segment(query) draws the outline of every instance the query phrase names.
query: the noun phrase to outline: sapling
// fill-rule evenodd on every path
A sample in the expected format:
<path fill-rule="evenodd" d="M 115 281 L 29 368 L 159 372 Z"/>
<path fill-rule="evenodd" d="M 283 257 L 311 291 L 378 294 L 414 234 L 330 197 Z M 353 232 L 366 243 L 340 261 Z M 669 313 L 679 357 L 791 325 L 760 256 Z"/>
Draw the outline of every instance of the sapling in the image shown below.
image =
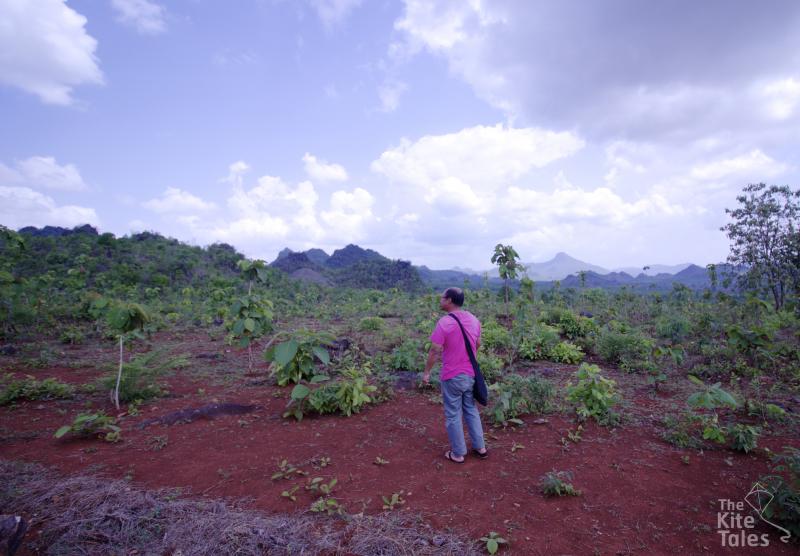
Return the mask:
<path fill-rule="evenodd" d="M 150 318 L 147 312 L 141 305 L 134 303 L 118 303 L 108 312 L 108 320 L 110 327 L 118 333 L 119 341 L 119 368 L 116 383 L 113 394 L 116 409 L 120 410 L 119 395 L 119 391 L 123 367 L 123 347 L 126 336 L 130 333 L 143 330 L 145 324 L 149 322 Z"/>

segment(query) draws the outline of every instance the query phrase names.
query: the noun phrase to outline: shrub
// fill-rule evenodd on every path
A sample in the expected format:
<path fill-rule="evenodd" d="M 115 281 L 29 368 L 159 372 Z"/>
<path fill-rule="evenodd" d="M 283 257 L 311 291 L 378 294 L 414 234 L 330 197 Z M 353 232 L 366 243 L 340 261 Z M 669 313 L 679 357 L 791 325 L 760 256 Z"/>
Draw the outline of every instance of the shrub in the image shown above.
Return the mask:
<path fill-rule="evenodd" d="M 621 396 L 616 391 L 616 381 L 602 377 L 600 369 L 597 365 L 583 363 L 576 373 L 577 383 L 573 386 L 571 382 L 567 384 L 567 400 L 577 404 L 576 411 L 581 419 L 592 417 L 600 423 L 605 424 L 616 417 L 610 410 L 620 401 Z"/>
<path fill-rule="evenodd" d="M 545 379 L 535 376 L 523 377 L 516 374 L 511 374 L 489 387 L 495 392 L 488 410 L 495 424 L 506 424 L 510 421 L 514 422 L 521 416 L 527 414 L 542 414 L 552 410 L 555 388 L 552 383 Z"/>
<path fill-rule="evenodd" d="M 615 327 L 610 325 L 601 331 L 597 344 L 598 353 L 607 362 L 618 365 L 622 369 L 630 372 L 649 369 L 652 365 L 651 356 L 654 342 L 637 331 L 628 327 Z"/>
<path fill-rule="evenodd" d="M 731 436 L 732 446 L 734 450 L 748 453 L 757 447 L 757 440 L 761 430 L 757 427 L 743 424 L 737 424 L 731 427 L 730 427 L 728 431 Z"/>
<path fill-rule="evenodd" d="M 581 494 L 580 490 L 576 490 L 570 482 L 572 479 L 572 473 L 565 471 L 551 471 L 540 477 L 539 484 L 541 492 L 546 496 L 551 497 L 556 496 L 560 497 L 565 496 L 577 496 Z"/>
<path fill-rule="evenodd" d="M 272 375 L 276 376 L 278 385 L 285 386 L 291 382 L 298 383 L 303 380 L 311 378 L 314 374 L 316 360 L 327 366 L 330 362 L 330 355 L 325 347 L 335 340 L 331 334 L 301 329 L 292 334 L 288 340 L 271 346 L 264 353 L 265 360 L 271 363 L 270 367 Z"/>
<path fill-rule="evenodd" d="M 549 359 L 556 362 L 570 364 L 576 364 L 583 360 L 584 354 L 582 350 L 577 346 L 569 342 L 560 342 L 551 350 Z"/>
<path fill-rule="evenodd" d="M 691 330 L 691 324 L 689 320 L 682 315 L 665 315 L 660 317 L 656 320 L 655 327 L 656 336 L 662 338 L 670 340 L 674 345 L 682 342 L 688 337 Z"/>
<path fill-rule="evenodd" d="M 489 321 L 482 327 L 481 334 L 481 343 L 488 348 L 508 348 L 511 344 L 511 336 L 508 330 L 495 321 Z"/>
<path fill-rule="evenodd" d="M 384 320 L 380 317 L 365 317 L 360 320 L 358 328 L 362 331 L 377 331 L 382 329 L 384 325 Z"/>
<path fill-rule="evenodd" d="M 127 363 L 123 363 L 123 370 L 119 383 L 119 401 L 124 402 L 131 402 L 137 400 L 145 400 L 161 396 L 165 393 L 164 386 L 158 381 L 162 376 L 171 370 L 189 365 L 185 356 L 164 358 L 165 350 L 155 350 L 148 353 L 137 356 Z M 102 379 L 102 387 L 113 390 L 117 381 L 117 372 Z"/>
<path fill-rule="evenodd" d="M 57 430 L 54 436 L 59 439 L 69 432 L 79 436 L 86 437 L 97 435 L 110 442 L 118 442 L 121 438 L 120 434 L 121 428 L 115 425 L 116 420 L 108 416 L 102 411 L 95 413 L 84 413 L 77 415 L 72 424 L 63 426 Z"/>
<path fill-rule="evenodd" d="M 39 381 L 30 375 L 26 375 L 26 378 L 19 380 L 13 380 L 12 374 L 7 374 L 4 378 L 0 379 L 0 387 L 2 387 L 2 391 L 0 391 L 0 406 L 10 404 L 20 399 L 31 400 L 45 400 L 57 398 L 70 398 L 74 393 L 74 389 L 71 385 L 61 382 L 54 378 L 49 378 Z"/>
<path fill-rule="evenodd" d="M 775 521 L 790 532 L 796 538 L 800 537 L 800 449 L 793 447 L 786 447 L 783 453 L 774 455 L 772 459 L 771 475 L 763 477 L 759 480 L 774 498 L 764 509 L 762 514 L 766 519 Z M 762 504 L 768 500 L 761 500 Z"/>
<path fill-rule="evenodd" d="M 367 404 L 377 402 L 375 392 L 379 389 L 367 381 L 371 373 L 370 365 L 366 364 L 359 367 L 350 366 L 341 371 L 341 376 L 335 380 L 328 382 L 328 377 L 320 375 L 313 377 L 310 385 L 302 384 L 297 384 L 292 391 L 290 399 L 283 417 L 293 417 L 299 421 L 307 414 L 311 413 L 324 414 L 340 413 L 347 416 L 357 413 Z M 325 383 L 312 389 L 312 385 L 322 383 Z"/>
<path fill-rule="evenodd" d="M 484 379 L 488 382 L 494 382 L 501 374 L 504 367 L 504 360 L 498 355 L 491 351 L 480 349 L 476 357 L 481 369 Z"/>
<path fill-rule="evenodd" d="M 541 321 L 552 326 L 558 327 L 561 331 L 568 339 L 573 340 L 586 337 L 590 334 L 597 331 L 597 325 L 592 319 L 576 315 L 571 310 L 560 308 L 551 308 L 543 314 Z"/>
<path fill-rule="evenodd" d="M 553 349 L 558 345 L 560 338 L 557 329 L 545 324 L 541 324 L 532 328 L 530 332 L 525 336 L 521 342 L 518 350 L 519 356 L 524 359 L 535 360 L 548 359 Z"/>
<path fill-rule="evenodd" d="M 389 359 L 389 363 L 393 369 L 397 370 L 416 371 L 422 367 L 421 359 L 422 347 L 420 340 L 406 340 L 400 345 L 394 348 Z"/>

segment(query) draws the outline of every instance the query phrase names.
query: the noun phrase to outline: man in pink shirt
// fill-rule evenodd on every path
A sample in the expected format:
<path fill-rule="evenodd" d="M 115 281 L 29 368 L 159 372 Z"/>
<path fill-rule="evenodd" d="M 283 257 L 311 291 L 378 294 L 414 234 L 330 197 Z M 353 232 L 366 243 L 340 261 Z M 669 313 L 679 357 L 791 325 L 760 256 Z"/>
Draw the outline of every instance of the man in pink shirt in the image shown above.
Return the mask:
<path fill-rule="evenodd" d="M 432 368 L 441 356 L 442 364 L 440 378 L 445 416 L 445 423 L 451 448 L 444 454 L 447 459 L 456 463 L 463 463 L 467 452 L 463 429 L 462 414 L 466 422 L 470 437 L 473 452 L 483 459 L 488 457 L 488 452 L 485 446 L 480 416 L 473 397 L 474 373 L 459 322 L 463 327 L 474 354 L 480 346 L 481 323 L 477 318 L 467 311 L 460 309 L 464 301 L 464 292 L 458 288 L 447 288 L 440 297 L 440 308 L 448 313 L 438 321 L 430 338 L 432 343 L 423 374 L 423 382 L 428 385 Z"/>

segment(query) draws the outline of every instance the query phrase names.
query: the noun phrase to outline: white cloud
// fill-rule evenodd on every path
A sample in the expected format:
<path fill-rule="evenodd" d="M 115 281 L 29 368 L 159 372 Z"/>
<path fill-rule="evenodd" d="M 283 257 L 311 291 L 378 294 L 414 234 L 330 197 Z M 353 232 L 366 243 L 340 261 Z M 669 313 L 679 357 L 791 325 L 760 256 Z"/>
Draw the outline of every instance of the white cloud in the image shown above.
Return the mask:
<path fill-rule="evenodd" d="M 361 4 L 363 0 L 309 0 L 326 29 L 330 29 L 335 26 L 341 23 L 348 17 L 351 12 Z"/>
<path fill-rule="evenodd" d="M 341 182 L 348 180 L 348 175 L 344 167 L 338 164 L 331 163 L 318 159 L 309 153 L 305 153 L 302 159 L 304 163 L 306 174 L 313 180 L 324 183 L 331 182 Z"/>
<path fill-rule="evenodd" d="M 73 164 L 59 165 L 53 157 L 33 156 L 21 161 L 16 161 L 15 170 L 0 163 L 0 184 L 25 186 L 36 189 L 43 188 L 64 191 L 84 191 L 89 188 L 83 180 L 78 170 Z"/>
<path fill-rule="evenodd" d="M 372 207 L 374 203 L 374 198 L 369 192 L 362 188 L 357 188 L 350 192 L 341 190 L 333 193 L 331 197 L 329 210 L 321 212 L 321 218 L 329 227 L 331 238 L 337 238 L 344 243 L 361 240 L 365 235 L 365 228 L 374 218 Z"/>
<path fill-rule="evenodd" d="M 20 88 L 39 97 L 41 101 L 49 104 L 68 105 L 73 102 L 72 91 L 75 86 L 86 84 L 103 84 L 103 78 L 95 53 L 98 42 L 85 31 L 86 18 L 66 5 L 64 0 L 6 0 L 0 4 L 0 83 Z"/>
<path fill-rule="evenodd" d="M 59 205 L 50 197 L 27 187 L 14 187 L 0 186 L 0 222 L 12 228 L 18 228 L 30 225 L 38 226 L 51 225 L 70 227 L 84 224 L 99 225 L 100 221 L 94 209 L 73 205 Z"/>
<path fill-rule="evenodd" d="M 768 114 L 773 118 L 779 120 L 784 120 L 793 116 L 800 102 L 800 78 L 791 78 L 791 77 L 770 82 L 763 86 L 761 93 L 766 101 L 766 109 Z"/>
<path fill-rule="evenodd" d="M 378 93 L 381 103 L 381 111 L 386 112 L 393 112 L 398 108 L 401 97 L 408 87 L 406 83 L 392 79 L 387 79 L 378 89 Z"/>
<path fill-rule="evenodd" d="M 543 167 L 557 160 L 573 155 L 584 146 L 583 140 L 569 132 L 556 132 L 534 128 L 511 128 L 499 125 L 495 126 L 477 126 L 449 134 L 423 137 L 414 142 L 404 139 L 399 146 L 385 151 L 372 164 L 373 171 L 383 174 L 394 181 L 422 187 L 428 194 L 436 196 L 436 187 L 453 178 L 469 185 L 477 196 L 490 194 L 533 169 Z"/>
<path fill-rule="evenodd" d="M 143 207 L 158 213 L 172 213 L 201 212 L 210 210 L 216 207 L 214 204 L 203 200 L 187 191 L 182 190 L 178 188 L 168 187 L 160 197 L 152 199 L 143 203 Z"/>
<path fill-rule="evenodd" d="M 142 34 L 158 34 L 166 31 L 166 24 L 165 20 L 166 10 L 163 6 L 149 0 L 112 0 L 111 4 L 117 13 L 117 19 L 124 24 L 132 27 Z"/>
<path fill-rule="evenodd" d="M 691 177 L 697 180 L 713 181 L 734 176 L 747 177 L 758 180 L 762 177 L 772 177 L 780 174 L 787 170 L 787 166 L 776 161 L 757 148 L 746 154 L 731 158 L 722 159 L 694 166 L 691 171 Z"/>

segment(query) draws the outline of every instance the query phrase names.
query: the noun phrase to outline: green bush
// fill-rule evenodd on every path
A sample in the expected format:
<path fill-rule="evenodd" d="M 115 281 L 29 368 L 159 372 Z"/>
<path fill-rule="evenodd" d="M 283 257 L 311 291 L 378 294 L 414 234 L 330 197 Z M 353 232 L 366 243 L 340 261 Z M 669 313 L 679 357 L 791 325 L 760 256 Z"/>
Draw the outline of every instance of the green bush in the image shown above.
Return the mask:
<path fill-rule="evenodd" d="M 422 343 L 418 340 L 406 340 L 400 345 L 394 348 L 389 359 L 389 363 L 392 369 L 398 370 L 415 371 L 421 369 L 423 365 L 422 358 Z"/>
<path fill-rule="evenodd" d="M 489 348 L 495 349 L 498 348 L 508 348 L 511 344 L 511 334 L 507 329 L 495 321 L 489 321 L 482 326 L 481 335 L 481 344 Z"/>
<path fill-rule="evenodd" d="M 315 373 L 315 360 L 319 361 L 324 365 L 328 365 L 330 361 L 330 356 L 325 346 L 334 341 L 332 334 L 301 329 L 291 334 L 288 340 L 270 346 L 264 354 L 264 359 L 270 363 L 271 374 L 276 377 L 279 386 L 285 386 L 291 382 L 296 383 L 311 378 Z"/>
<path fill-rule="evenodd" d="M 796 538 L 800 537 L 800 449 L 793 447 L 785 447 L 783 452 L 773 456 L 772 461 L 771 474 L 760 479 L 760 481 L 774 498 L 763 510 L 763 517 L 769 520 L 774 521 L 786 529 Z"/>
<path fill-rule="evenodd" d="M 55 438 L 62 438 L 65 434 L 70 433 L 83 437 L 87 437 L 97 435 L 109 442 L 118 442 L 121 438 L 121 428 L 116 425 L 116 420 L 106 415 L 102 410 L 96 413 L 82 413 L 76 416 L 72 424 L 63 426 L 56 431 Z"/>
<path fill-rule="evenodd" d="M 729 428 L 728 432 L 731 436 L 732 446 L 734 450 L 748 453 L 757 447 L 757 440 L 761 430 L 757 427 L 743 424 L 737 424 Z"/>
<path fill-rule="evenodd" d="M 547 497 L 577 496 L 581 494 L 580 490 L 576 490 L 570 482 L 572 479 L 572 473 L 564 471 L 553 471 L 547 473 L 540 478 L 539 484 L 540 490 Z"/>
<path fill-rule="evenodd" d="M 662 338 L 670 340 L 674 345 L 683 342 L 689 336 L 691 329 L 691 322 L 684 316 L 677 313 L 672 315 L 665 315 L 660 317 L 656 320 L 655 327 L 656 336 Z"/>
<path fill-rule="evenodd" d="M 506 424 L 510 421 L 514 422 L 521 416 L 527 414 L 541 414 L 552 411 L 555 394 L 555 388 L 552 383 L 545 379 L 535 376 L 524 377 L 516 374 L 509 374 L 489 387 L 493 392 L 490 405 L 487 409 L 495 424 Z"/>
<path fill-rule="evenodd" d="M 340 413 L 346 416 L 358 413 L 365 405 L 379 401 L 376 395 L 379 387 L 369 384 L 369 378 L 371 371 L 370 366 L 366 364 L 359 367 L 350 366 L 342 370 L 338 379 L 328 382 L 327 377 L 319 375 L 313 377 L 310 385 L 302 384 L 297 384 L 292 391 L 290 399 L 283 417 L 293 417 L 299 421 L 306 415 L 311 413 L 324 414 Z M 312 389 L 313 385 L 323 382 L 323 384 Z"/>
<path fill-rule="evenodd" d="M 61 382 L 54 378 L 49 378 L 39 381 L 30 375 L 26 375 L 26 378 L 19 380 L 14 380 L 12 374 L 6 374 L 0 381 L 0 406 L 10 404 L 22 399 L 27 400 L 47 400 L 57 398 L 70 398 L 74 393 L 74 389 L 71 385 Z"/>
<path fill-rule="evenodd" d="M 616 390 L 616 381 L 602 377 L 600 369 L 597 365 L 583 363 L 576 373 L 577 383 L 573 385 L 570 381 L 567 385 L 567 401 L 577 404 L 576 411 L 580 418 L 585 419 L 591 417 L 603 425 L 615 419 L 615 414 L 612 413 L 612 408 L 620 402 L 621 396 Z"/>
<path fill-rule="evenodd" d="M 653 364 L 651 358 L 654 342 L 639 332 L 629 327 L 615 327 L 610 325 L 601 331 L 597 342 L 597 350 L 600 356 L 609 363 L 617 365 L 623 370 L 631 372 L 645 370 L 650 370 Z"/>
<path fill-rule="evenodd" d="M 165 357 L 165 350 L 161 349 L 138 355 L 123 365 L 119 388 L 119 402 L 131 402 L 137 400 L 146 400 L 165 395 L 164 385 L 159 381 L 165 374 L 174 369 L 188 366 L 188 361 L 185 356 Z M 114 372 L 101 380 L 102 386 L 110 390 L 115 388 L 118 374 Z"/>
<path fill-rule="evenodd" d="M 593 320 L 585 317 L 576 315 L 570 310 L 562 308 L 551 308 L 544 313 L 540 320 L 549 325 L 559 328 L 568 339 L 573 340 L 584 338 L 597 331 L 597 325 Z"/>
<path fill-rule="evenodd" d="M 358 327 L 360 331 L 378 331 L 384 328 L 384 320 L 380 317 L 365 317 L 360 320 Z"/>
<path fill-rule="evenodd" d="M 559 344 L 560 340 L 558 330 L 545 324 L 540 324 L 533 327 L 523 338 L 518 349 L 519 356 L 524 359 L 537 360 L 548 359 L 551 355 L 553 349 Z"/>
<path fill-rule="evenodd" d="M 494 382 L 502 373 L 504 366 L 504 361 L 500 356 L 493 352 L 488 350 L 480 349 L 477 355 L 477 360 L 480 366 L 483 375 L 487 383 Z"/>
<path fill-rule="evenodd" d="M 577 346 L 569 342 L 560 342 L 551 350 L 549 359 L 556 362 L 570 364 L 576 364 L 583 360 L 584 354 L 582 350 Z"/>

